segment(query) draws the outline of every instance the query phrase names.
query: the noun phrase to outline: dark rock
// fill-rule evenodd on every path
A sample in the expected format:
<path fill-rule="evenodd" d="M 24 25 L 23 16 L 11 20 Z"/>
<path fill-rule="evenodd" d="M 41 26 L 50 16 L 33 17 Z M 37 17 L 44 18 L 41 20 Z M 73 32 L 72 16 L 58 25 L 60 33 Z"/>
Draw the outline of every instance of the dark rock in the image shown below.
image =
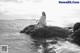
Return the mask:
<path fill-rule="evenodd" d="M 78 30 L 74 32 L 71 36 L 73 39 L 71 42 L 80 46 L 80 29 L 78 29 Z"/>
<path fill-rule="evenodd" d="M 79 29 L 80 29 L 80 22 L 78 22 L 74 24 L 73 30 L 74 32 Z"/>
<path fill-rule="evenodd" d="M 30 25 L 26 27 L 21 31 L 19 32 L 22 33 L 31 34 L 32 32 L 33 29 L 34 31 L 35 25 Z"/>
<path fill-rule="evenodd" d="M 60 38 L 64 38 L 68 37 L 69 34 L 70 36 L 71 32 L 60 27 L 52 26 L 47 26 L 43 28 L 39 28 L 34 30 L 35 26 L 36 25 L 31 25 L 25 28 L 21 31 L 19 32 L 21 33 L 30 34 L 33 39 L 46 39 L 58 37 Z"/>

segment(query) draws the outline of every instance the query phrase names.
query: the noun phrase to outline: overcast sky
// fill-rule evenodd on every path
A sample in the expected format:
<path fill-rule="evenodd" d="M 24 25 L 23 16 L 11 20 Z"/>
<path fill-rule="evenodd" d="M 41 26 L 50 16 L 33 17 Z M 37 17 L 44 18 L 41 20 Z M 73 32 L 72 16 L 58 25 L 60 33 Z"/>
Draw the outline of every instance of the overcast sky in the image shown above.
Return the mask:
<path fill-rule="evenodd" d="M 80 21 L 79 17 L 80 19 L 80 4 L 60 4 L 57 2 L 62 0 L 0 0 L 0 19 L 39 19 L 41 15 L 42 11 L 45 11 L 47 16 L 47 20 L 55 21 L 56 23 L 63 24 L 62 22 L 66 22 L 64 23 L 71 22 L 75 22 Z M 66 1 L 68 0 L 64 0 L 62 1 Z M 80 0 L 76 0 L 78 1 Z"/>

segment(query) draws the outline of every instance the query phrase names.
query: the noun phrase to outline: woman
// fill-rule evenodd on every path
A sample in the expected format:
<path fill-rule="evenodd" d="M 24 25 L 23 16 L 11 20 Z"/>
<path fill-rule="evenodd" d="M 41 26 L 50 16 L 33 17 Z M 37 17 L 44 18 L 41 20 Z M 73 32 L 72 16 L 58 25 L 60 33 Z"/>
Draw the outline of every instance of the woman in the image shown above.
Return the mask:
<path fill-rule="evenodd" d="M 39 23 L 35 26 L 38 28 L 41 28 L 47 25 L 46 22 L 46 16 L 45 12 L 42 12 L 42 15 L 38 22 Z"/>

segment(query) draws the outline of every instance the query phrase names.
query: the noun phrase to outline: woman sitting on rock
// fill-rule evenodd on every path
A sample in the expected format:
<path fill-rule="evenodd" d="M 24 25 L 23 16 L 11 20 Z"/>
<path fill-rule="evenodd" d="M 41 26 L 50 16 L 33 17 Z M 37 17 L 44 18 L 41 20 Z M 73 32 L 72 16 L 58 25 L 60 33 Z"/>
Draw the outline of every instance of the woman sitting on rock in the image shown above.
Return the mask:
<path fill-rule="evenodd" d="M 38 22 L 39 23 L 35 26 L 38 28 L 42 28 L 47 25 L 46 20 L 46 16 L 45 12 L 42 12 L 42 15 Z"/>

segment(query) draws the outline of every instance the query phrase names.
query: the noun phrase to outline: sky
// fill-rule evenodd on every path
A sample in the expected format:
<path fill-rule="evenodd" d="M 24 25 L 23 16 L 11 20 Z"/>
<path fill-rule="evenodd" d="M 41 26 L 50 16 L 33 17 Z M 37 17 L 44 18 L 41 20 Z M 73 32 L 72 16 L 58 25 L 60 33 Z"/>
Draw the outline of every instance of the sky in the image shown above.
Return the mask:
<path fill-rule="evenodd" d="M 7 19 L 11 20 L 16 19 L 35 19 L 39 20 L 41 16 L 42 11 L 45 11 L 46 12 L 47 20 L 51 21 L 53 21 L 48 23 L 48 24 L 53 25 L 59 25 L 63 26 L 64 23 L 64 26 L 66 22 L 66 24 L 71 23 L 79 22 L 80 21 L 79 17 L 80 19 L 80 4 L 61 4 L 57 2 L 62 1 L 67 1 L 69 0 L 0 0 L 0 19 Z M 78 0 L 73 0 L 76 1 L 80 1 Z M 71 0 L 70 1 L 74 1 L 72 0 Z"/>

